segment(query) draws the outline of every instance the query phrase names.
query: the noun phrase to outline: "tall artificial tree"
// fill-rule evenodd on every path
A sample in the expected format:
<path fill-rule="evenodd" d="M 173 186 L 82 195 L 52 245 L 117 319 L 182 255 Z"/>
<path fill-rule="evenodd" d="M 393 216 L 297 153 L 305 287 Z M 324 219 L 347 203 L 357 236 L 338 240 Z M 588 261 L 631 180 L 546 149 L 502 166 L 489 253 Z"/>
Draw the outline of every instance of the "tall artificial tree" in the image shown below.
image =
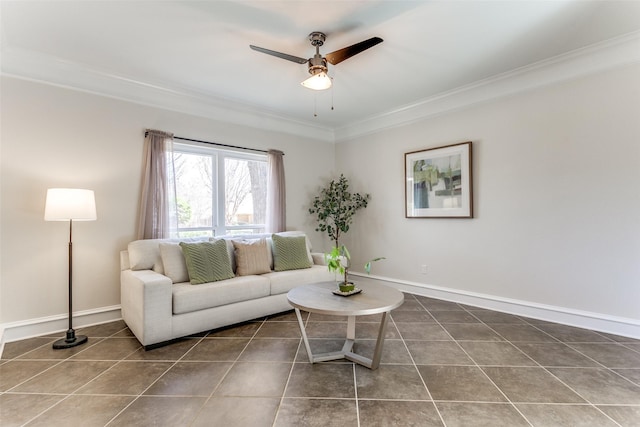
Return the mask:
<path fill-rule="evenodd" d="M 339 241 L 342 234 L 347 233 L 357 211 L 362 208 L 366 208 L 371 194 L 350 193 L 349 188 L 349 183 L 346 177 L 342 173 L 338 180 L 332 180 L 327 187 L 321 189 L 320 194 L 314 198 L 312 206 L 309 210 L 309 214 L 316 214 L 318 225 L 315 231 L 326 232 L 330 239 L 334 241 L 336 249 L 340 247 Z"/>

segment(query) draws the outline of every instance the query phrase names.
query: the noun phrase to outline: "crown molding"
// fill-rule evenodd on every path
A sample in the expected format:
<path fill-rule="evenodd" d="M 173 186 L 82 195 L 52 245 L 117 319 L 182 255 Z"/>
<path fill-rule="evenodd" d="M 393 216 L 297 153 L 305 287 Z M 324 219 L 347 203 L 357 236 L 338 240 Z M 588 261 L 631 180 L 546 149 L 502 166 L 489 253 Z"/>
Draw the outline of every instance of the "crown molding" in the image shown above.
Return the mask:
<path fill-rule="evenodd" d="M 2 75 L 39 82 L 172 111 L 210 118 L 225 122 L 271 131 L 281 132 L 325 142 L 342 142 L 423 120 L 463 108 L 503 97 L 618 67 L 640 62 L 640 31 L 592 45 L 430 97 L 388 112 L 336 129 L 314 125 L 275 114 L 256 107 L 233 100 L 215 97 L 181 88 L 175 89 L 162 85 L 139 81 L 88 67 L 84 65 L 21 49 L 11 48 L 2 51 Z"/>
<path fill-rule="evenodd" d="M 379 132 L 384 130 L 409 124 L 480 103 L 572 79 L 640 62 L 640 32 L 635 32 L 548 59 L 449 91 L 430 97 L 418 102 L 364 120 L 335 130 L 337 143 Z"/>
<path fill-rule="evenodd" d="M 170 88 L 164 85 L 139 81 L 92 68 L 85 65 L 22 49 L 10 48 L 2 51 L 2 75 L 38 82 L 153 107 L 208 118 L 214 118 L 219 121 L 257 128 L 263 130 L 282 132 L 295 135 L 327 142 L 335 142 L 333 129 L 312 125 L 308 123 L 277 115 L 254 106 L 242 103 L 234 100 L 211 96 L 181 88 Z"/>

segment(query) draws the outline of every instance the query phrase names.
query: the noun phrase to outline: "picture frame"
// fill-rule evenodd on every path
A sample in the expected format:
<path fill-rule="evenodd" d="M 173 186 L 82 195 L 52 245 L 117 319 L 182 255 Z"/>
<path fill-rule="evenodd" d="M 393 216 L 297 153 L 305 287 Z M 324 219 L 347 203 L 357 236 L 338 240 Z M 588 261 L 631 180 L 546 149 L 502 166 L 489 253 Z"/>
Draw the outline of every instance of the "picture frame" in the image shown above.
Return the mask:
<path fill-rule="evenodd" d="M 473 218 L 472 177 L 472 141 L 431 148 L 405 153 L 405 218 Z"/>

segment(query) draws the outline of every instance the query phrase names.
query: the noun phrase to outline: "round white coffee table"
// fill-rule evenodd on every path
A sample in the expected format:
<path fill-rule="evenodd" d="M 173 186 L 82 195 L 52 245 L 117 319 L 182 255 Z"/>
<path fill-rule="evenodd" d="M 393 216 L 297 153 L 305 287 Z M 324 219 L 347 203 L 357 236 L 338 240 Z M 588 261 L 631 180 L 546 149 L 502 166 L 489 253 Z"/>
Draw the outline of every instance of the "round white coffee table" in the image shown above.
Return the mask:
<path fill-rule="evenodd" d="M 389 312 L 402 304 L 405 298 L 400 291 L 368 279 L 367 283 L 357 284 L 362 292 L 348 297 L 336 295 L 331 292 L 337 288 L 336 282 L 323 282 L 299 286 L 289 291 L 287 297 L 290 304 L 294 307 L 307 353 L 311 363 L 340 359 L 346 359 L 362 365 L 374 370 L 379 366 Z M 341 316 L 347 316 L 347 335 L 342 351 L 314 355 L 312 354 L 300 310 L 319 314 Z M 379 329 L 373 358 L 367 358 L 352 351 L 355 340 L 355 316 L 377 314 L 382 312 L 382 318 Z"/>

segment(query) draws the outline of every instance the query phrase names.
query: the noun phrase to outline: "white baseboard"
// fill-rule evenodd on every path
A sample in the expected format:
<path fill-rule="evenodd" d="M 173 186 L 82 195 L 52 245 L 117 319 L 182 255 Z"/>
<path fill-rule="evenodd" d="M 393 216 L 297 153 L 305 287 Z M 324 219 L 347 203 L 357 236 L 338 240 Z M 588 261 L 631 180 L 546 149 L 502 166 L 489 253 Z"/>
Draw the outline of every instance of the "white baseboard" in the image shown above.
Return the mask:
<path fill-rule="evenodd" d="M 357 273 L 349 273 L 355 276 L 368 277 L 383 281 L 395 288 L 405 292 L 502 312 L 552 322 L 633 338 L 640 339 L 640 320 L 621 317 L 523 301 L 441 287 L 415 282 L 394 279 L 373 275 L 369 276 Z M 0 324 L 0 356 L 4 347 L 4 343 L 16 341 L 28 338 L 66 331 L 68 326 L 68 315 L 57 315 L 9 323 Z M 121 319 L 120 305 L 117 305 L 74 313 L 73 322 L 74 329 L 113 321 Z"/>
<path fill-rule="evenodd" d="M 512 299 L 442 287 L 420 283 L 389 278 L 372 275 L 368 276 L 363 274 L 350 272 L 351 275 L 374 278 L 385 282 L 390 286 L 405 292 L 464 304 L 468 305 L 541 320 L 552 322 L 633 338 L 640 339 L 640 320 L 620 317 L 597 313 Z"/>
<path fill-rule="evenodd" d="M 57 333 L 62 333 L 68 329 L 68 314 L 58 315 L 1 324 L 0 325 L 0 353 L 1 355 L 5 343 L 16 341 L 33 337 Z M 121 319 L 120 305 L 112 306 L 77 312 L 73 314 L 73 328 L 76 329 L 83 327 L 99 324 Z"/>

